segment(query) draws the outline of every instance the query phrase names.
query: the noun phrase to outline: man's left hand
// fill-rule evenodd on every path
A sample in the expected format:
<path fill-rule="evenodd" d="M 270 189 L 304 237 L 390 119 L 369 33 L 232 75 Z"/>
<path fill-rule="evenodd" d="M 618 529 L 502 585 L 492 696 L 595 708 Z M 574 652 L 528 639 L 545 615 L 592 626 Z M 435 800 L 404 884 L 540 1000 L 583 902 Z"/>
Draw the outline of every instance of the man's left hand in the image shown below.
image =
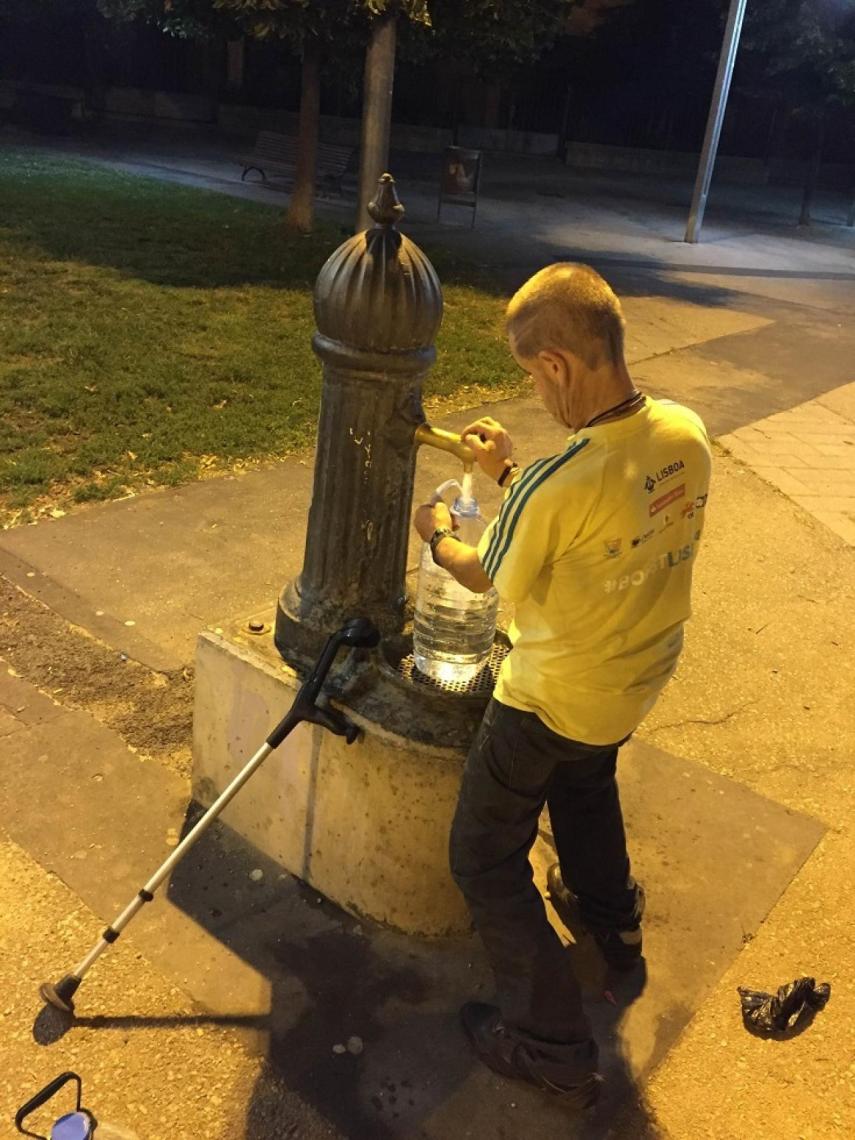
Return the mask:
<path fill-rule="evenodd" d="M 413 518 L 413 525 L 423 541 L 428 542 L 436 530 L 445 527 L 455 530 L 455 521 L 448 507 L 442 501 L 435 504 L 424 504 L 415 511 Z"/>

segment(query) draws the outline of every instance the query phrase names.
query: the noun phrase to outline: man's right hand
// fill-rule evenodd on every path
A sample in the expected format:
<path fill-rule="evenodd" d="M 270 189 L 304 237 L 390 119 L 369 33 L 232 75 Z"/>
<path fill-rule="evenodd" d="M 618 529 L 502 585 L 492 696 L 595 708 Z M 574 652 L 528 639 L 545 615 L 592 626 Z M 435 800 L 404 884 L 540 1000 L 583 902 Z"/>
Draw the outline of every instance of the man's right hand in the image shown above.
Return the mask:
<path fill-rule="evenodd" d="M 480 468 L 494 480 L 498 480 L 508 465 L 507 461 L 512 458 L 513 444 L 510 436 L 505 428 L 497 421 L 489 417 L 484 417 L 466 427 L 461 434 L 466 443 L 472 448 Z"/>

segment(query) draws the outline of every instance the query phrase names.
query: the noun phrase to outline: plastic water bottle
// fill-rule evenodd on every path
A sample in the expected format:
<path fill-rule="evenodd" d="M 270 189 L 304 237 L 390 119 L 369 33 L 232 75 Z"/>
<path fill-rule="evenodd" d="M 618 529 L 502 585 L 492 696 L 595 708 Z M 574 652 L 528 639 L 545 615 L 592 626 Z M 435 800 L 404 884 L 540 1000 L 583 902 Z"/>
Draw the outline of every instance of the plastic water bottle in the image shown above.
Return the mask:
<path fill-rule="evenodd" d="M 429 544 L 424 543 L 420 564 L 414 621 L 414 656 L 417 670 L 433 679 L 444 684 L 465 684 L 473 680 L 486 665 L 494 642 L 498 597 L 494 588 L 483 594 L 474 593 L 458 583 L 451 574 L 433 561 Z M 486 525 L 471 490 L 471 474 L 466 473 L 462 486 L 452 479 L 437 489 L 432 501 L 437 502 L 456 490 L 451 509 L 459 524 L 456 532 L 464 543 L 476 547 Z"/>

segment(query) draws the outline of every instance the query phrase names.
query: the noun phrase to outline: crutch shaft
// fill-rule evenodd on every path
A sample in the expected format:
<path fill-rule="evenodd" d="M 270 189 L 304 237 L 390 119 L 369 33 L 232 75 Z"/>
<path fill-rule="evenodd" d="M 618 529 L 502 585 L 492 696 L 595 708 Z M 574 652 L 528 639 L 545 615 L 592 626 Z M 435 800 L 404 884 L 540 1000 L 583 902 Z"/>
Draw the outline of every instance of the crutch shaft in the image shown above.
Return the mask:
<path fill-rule="evenodd" d="M 199 839 L 272 751 L 270 744 L 265 742 L 241 771 L 221 794 L 149 880 L 107 929 L 99 941 L 74 971 L 74 975 L 82 980 L 86 973 L 108 947 L 115 942 L 125 928 L 146 902 L 152 901 L 154 894 L 185 854 Z"/>
<path fill-rule="evenodd" d="M 274 728 L 264 743 L 121 913 L 79 964 L 74 972 L 63 977 L 55 984 L 44 982 L 39 991 L 45 1002 L 67 1013 L 74 1013 L 74 996 L 85 974 L 109 946 L 116 941 L 126 926 L 144 905 L 153 900 L 155 892 L 188 851 L 204 833 L 272 751 L 302 722 L 313 724 L 345 738 L 349 745 L 359 737 L 359 728 L 337 709 L 316 703 L 328 673 L 340 648 L 369 649 L 376 647 L 380 640 L 380 633 L 368 618 L 353 618 L 329 638 L 310 674 L 299 690 L 291 709 Z"/>

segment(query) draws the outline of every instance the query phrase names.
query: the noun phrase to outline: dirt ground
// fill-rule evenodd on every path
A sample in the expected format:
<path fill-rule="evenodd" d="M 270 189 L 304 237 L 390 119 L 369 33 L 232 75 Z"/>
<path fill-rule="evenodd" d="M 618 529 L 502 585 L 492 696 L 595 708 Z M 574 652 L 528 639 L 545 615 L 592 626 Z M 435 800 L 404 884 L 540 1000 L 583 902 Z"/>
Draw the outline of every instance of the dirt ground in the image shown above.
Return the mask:
<path fill-rule="evenodd" d="M 190 776 L 194 670 L 189 665 L 172 673 L 156 672 L 97 641 L 89 633 L 64 621 L 52 610 L 0 577 L 0 654 L 14 671 L 64 707 L 81 709 L 120 734 L 135 751 L 163 763 L 182 776 Z"/>

